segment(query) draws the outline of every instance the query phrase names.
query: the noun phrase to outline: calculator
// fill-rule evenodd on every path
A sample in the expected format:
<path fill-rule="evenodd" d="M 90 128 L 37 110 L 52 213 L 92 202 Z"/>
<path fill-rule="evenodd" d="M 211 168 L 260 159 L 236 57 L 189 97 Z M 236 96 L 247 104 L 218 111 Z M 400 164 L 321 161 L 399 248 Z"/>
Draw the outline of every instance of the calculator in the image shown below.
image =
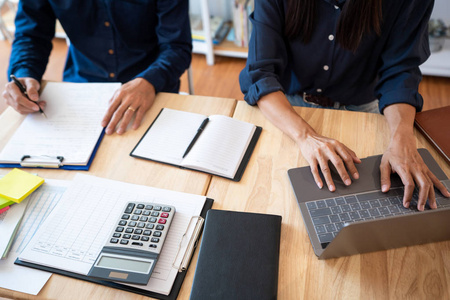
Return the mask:
<path fill-rule="evenodd" d="M 175 213 L 175 207 L 161 204 L 138 202 L 128 202 L 118 220 L 114 224 L 114 226 L 107 240 L 95 262 L 89 271 L 88 276 L 110 281 L 117 281 L 135 284 L 146 285 L 155 266 L 167 235 Z"/>

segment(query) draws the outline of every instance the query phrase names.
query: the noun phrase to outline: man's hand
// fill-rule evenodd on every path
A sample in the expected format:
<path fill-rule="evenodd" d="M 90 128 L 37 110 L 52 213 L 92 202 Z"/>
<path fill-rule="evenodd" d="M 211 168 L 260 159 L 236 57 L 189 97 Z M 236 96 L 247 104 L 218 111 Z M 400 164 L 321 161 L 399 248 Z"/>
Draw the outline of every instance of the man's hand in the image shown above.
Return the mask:
<path fill-rule="evenodd" d="M 22 114 L 27 114 L 39 111 L 38 105 L 43 109 L 45 106 L 45 101 L 39 101 L 39 95 L 40 83 L 35 79 L 28 77 L 20 78 L 18 79 L 26 89 L 29 97 L 32 101 L 28 100 L 24 94 L 23 95 L 18 86 L 12 81 L 6 84 L 2 95 L 6 103 L 17 111 Z"/>
<path fill-rule="evenodd" d="M 134 114 L 136 114 L 132 127 L 133 129 L 137 129 L 139 127 L 144 116 L 153 103 L 155 98 L 155 90 L 152 84 L 142 78 L 137 78 L 126 83 L 119 88 L 111 99 L 110 102 L 109 107 L 102 121 L 101 125 L 106 128 L 106 134 L 112 134 L 115 130 L 120 121 L 120 124 L 116 132 L 120 134 L 124 133 Z"/>
<path fill-rule="evenodd" d="M 417 150 L 416 143 L 413 133 L 413 124 L 415 113 L 415 108 L 407 104 L 395 104 L 385 108 L 384 113 L 388 121 L 391 131 L 391 140 L 388 148 L 384 154 L 380 166 L 382 191 L 387 192 L 390 188 L 391 184 L 390 177 L 390 173 L 397 173 L 400 177 L 404 186 L 404 190 L 403 203 L 404 207 L 409 207 L 415 186 L 419 186 L 418 210 L 423 211 L 428 198 L 430 208 L 437 208 L 435 195 L 434 186 L 446 197 L 450 197 L 450 194 L 445 187 L 428 168 L 423 161 Z"/>

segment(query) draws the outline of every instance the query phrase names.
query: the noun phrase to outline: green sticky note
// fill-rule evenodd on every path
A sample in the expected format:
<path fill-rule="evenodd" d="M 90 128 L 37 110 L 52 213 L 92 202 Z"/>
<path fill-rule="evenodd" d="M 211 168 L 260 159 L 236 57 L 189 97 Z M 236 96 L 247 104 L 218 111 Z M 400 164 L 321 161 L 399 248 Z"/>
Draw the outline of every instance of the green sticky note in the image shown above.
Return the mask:
<path fill-rule="evenodd" d="M 5 207 L 9 206 L 16 203 L 17 202 L 12 201 L 0 196 L 0 209 L 4 208 Z"/>
<path fill-rule="evenodd" d="M 37 176 L 21 170 L 16 168 L 11 171 L 6 175 L 0 179 L 0 196 L 14 202 L 19 203 L 24 199 L 44 182 L 44 179 Z"/>

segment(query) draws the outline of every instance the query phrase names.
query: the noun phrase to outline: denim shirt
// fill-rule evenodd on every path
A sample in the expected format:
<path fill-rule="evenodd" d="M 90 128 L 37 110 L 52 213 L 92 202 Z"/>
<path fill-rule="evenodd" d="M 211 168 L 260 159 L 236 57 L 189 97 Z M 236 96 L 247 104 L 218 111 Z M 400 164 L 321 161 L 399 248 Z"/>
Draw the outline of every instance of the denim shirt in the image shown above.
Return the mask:
<path fill-rule="evenodd" d="M 52 39 L 55 33 L 55 20 L 59 20 L 70 41 L 68 53 L 63 75 L 64 81 L 79 82 L 126 82 L 137 77 L 142 77 L 151 82 L 157 91 L 177 92 L 179 87 L 179 78 L 190 65 L 192 46 L 188 13 L 188 0 L 35 0 L 20 0 L 15 23 L 16 28 L 15 39 L 13 43 L 8 74 L 14 73 L 17 77 L 31 77 L 40 81 L 45 70 L 52 47 Z"/>
<path fill-rule="evenodd" d="M 282 91 L 287 94 L 306 93 L 326 96 L 345 105 L 361 105 L 378 98 L 381 113 L 386 106 L 396 103 L 408 103 L 420 111 L 424 102 L 418 91 L 418 86 L 422 77 L 419 67 L 430 55 L 428 39 L 428 21 L 434 4 L 434 0 L 384 0 L 382 6 L 381 35 L 366 34 L 355 52 L 343 49 L 336 40 L 336 30 L 342 5 L 346 1 L 317 0 L 317 23 L 311 39 L 306 45 L 298 38 L 290 40 L 283 34 L 287 4 L 287 0 L 255 1 L 255 9 L 250 18 L 253 26 L 247 63 L 240 75 L 240 85 L 246 101 L 253 106 L 263 96 L 276 91 Z"/>

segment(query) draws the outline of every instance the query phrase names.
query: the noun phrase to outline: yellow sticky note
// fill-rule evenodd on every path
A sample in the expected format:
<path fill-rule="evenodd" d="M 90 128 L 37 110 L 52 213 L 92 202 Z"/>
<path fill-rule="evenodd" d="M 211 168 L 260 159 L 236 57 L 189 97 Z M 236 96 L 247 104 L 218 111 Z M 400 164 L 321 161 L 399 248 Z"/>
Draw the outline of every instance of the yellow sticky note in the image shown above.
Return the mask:
<path fill-rule="evenodd" d="M 24 199 L 44 182 L 44 179 L 21 170 L 16 168 L 9 172 L 7 175 L 0 179 L 0 196 L 15 202 L 19 203 Z"/>

